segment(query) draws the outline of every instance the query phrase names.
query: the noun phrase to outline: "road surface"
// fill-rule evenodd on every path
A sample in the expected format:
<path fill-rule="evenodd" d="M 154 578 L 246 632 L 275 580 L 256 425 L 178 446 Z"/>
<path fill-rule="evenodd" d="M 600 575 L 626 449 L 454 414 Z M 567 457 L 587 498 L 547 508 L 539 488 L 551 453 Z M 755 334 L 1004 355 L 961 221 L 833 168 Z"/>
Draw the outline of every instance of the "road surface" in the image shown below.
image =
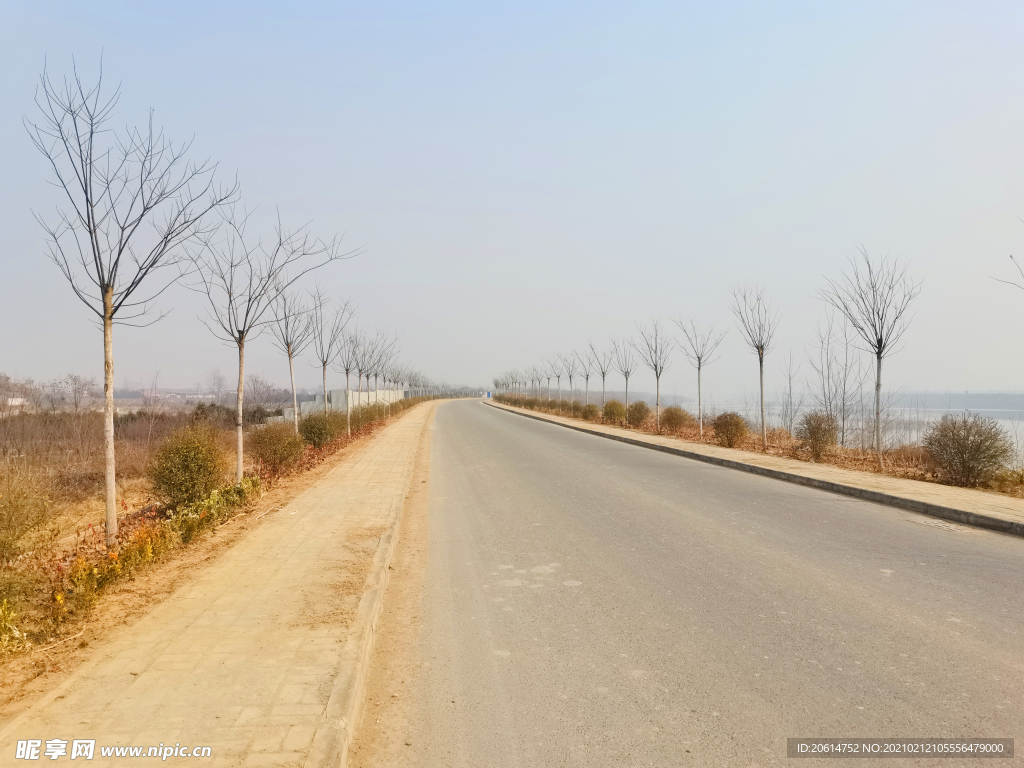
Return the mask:
<path fill-rule="evenodd" d="M 1024 540 L 951 525 L 905 512 L 597 438 L 465 400 L 438 408 L 432 445 L 429 491 L 429 547 L 416 652 L 421 670 L 408 685 L 417 706 L 409 726 L 407 764 L 430 766 L 739 766 L 787 764 L 786 737 L 1021 737 L 1024 720 Z M 913 765 L 978 765 L 978 760 L 913 760 Z M 1012 762 L 984 759 L 985 766 Z"/>

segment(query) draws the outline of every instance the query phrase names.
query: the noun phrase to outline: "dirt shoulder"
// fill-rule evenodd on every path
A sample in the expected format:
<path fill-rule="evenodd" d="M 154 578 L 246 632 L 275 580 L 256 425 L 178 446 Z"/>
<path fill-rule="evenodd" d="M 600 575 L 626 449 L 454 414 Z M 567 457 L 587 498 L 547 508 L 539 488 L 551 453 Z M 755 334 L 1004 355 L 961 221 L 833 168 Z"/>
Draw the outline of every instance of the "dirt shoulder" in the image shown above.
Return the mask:
<path fill-rule="evenodd" d="M 424 663 L 418 651 L 422 622 L 422 606 L 423 588 L 428 558 L 428 505 L 430 458 L 430 431 L 421 440 L 410 491 L 403 514 L 366 682 L 362 712 L 349 753 L 348 764 L 351 768 L 395 768 L 415 764 L 423 746 L 417 702 L 413 693 Z"/>
<path fill-rule="evenodd" d="M 251 526 L 205 565 L 179 580 L 179 587 L 145 612 L 127 630 L 110 632 L 77 667 L 36 699 L 34 704 L 6 722 L 0 734 L 0 755 L 14 748 L 14 742 L 47 731 L 96 740 L 97 748 L 119 746 L 145 748 L 160 742 L 210 746 L 216 764 L 302 766 L 312 759 L 316 736 L 338 729 L 330 708 L 351 664 L 350 646 L 364 634 L 359 631 L 365 598 L 381 579 L 370 579 L 372 567 L 390 545 L 412 483 L 417 451 L 436 403 L 422 403 L 370 436 L 360 448 L 313 478 L 285 504 L 282 495 L 260 513 L 250 513 Z"/>
<path fill-rule="evenodd" d="M 30 707 L 44 694 L 59 685 L 89 657 L 96 646 L 131 631 L 137 621 L 176 592 L 182 586 L 200 575 L 251 531 L 272 519 L 275 513 L 306 490 L 314 486 L 330 472 L 362 451 L 373 435 L 368 435 L 354 441 L 309 471 L 282 478 L 254 504 L 235 518 L 213 530 L 189 546 L 174 550 L 167 558 L 155 563 L 133 579 L 116 583 L 105 591 L 102 598 L 79 630 L 49 646 L 44 646 L 6 660 L 0 668 L 0 722 L 9 721 Z"/>

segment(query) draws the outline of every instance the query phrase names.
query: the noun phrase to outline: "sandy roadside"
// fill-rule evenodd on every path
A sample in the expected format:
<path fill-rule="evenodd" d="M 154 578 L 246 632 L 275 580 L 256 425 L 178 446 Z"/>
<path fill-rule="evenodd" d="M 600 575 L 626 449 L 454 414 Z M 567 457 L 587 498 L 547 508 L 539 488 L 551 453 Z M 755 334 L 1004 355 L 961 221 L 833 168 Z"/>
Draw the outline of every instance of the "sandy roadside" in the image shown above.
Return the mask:
<path fill-rule="evenodd" d="M 259 755 L 272 755 L 277 762 L 301 764 L 335 670 L 336 651 L 358 599 L 384 524 L 378 515 L 395 493 L 406 494 L 423 426 L 434 405 L 425 403 L 321 466 L 268 493 L 257 508 L 175 560 L 154 567 L 136 581 L 121 586 L 103 605 L 91 627 L 57 657 L 47 659 L 47 671 L 32 680 L 9 685 L 4 742 L 42 728 L 68 728 L 73 721 L 108 743 L 143 743 L 172 740 L 214 745 L 222 764 L 240 764 Z"/>

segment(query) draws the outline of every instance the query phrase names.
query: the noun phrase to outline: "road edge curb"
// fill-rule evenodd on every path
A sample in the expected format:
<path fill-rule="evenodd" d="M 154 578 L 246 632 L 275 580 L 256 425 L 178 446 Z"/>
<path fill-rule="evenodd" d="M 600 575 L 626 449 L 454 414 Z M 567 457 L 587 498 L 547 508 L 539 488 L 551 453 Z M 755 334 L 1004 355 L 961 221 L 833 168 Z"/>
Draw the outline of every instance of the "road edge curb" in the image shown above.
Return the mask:
<path fill-rule="evenodd" d="M 389 511 L 387 527 L 378 544 L 353 621 L 353 630 L 348 635 L 321 724 L 318 728 L 304 764 L 305 768 L 346 768 L 349 750 L 357 728 L 365 691 L 366 680 L 383 605 L 389 570 L 398 540 L 398 531 L 415 472 L 411 472 L 406 486 Z M 424 435 L 433 422 L 432 412 L 425 421 L 416 449 L 418 453 Z"/>
<path fill-rule="evenodd" d="M 483 403 L 499 410 L 589 434 L 714 465 L 759 475 L 828 492 L 835 493 L 902 509 L 937 518 L 1020 537 L 1024 537 L 1024 523 L 1003 519 L 956 508 L 943 506 L 844 484 L 827 481 L 738 461 L 717 457 L 628 437 L 591 430 L 581 425 L 570 424 L 546 418 L 542 415 L 528 413 L 483 400 Z"/>

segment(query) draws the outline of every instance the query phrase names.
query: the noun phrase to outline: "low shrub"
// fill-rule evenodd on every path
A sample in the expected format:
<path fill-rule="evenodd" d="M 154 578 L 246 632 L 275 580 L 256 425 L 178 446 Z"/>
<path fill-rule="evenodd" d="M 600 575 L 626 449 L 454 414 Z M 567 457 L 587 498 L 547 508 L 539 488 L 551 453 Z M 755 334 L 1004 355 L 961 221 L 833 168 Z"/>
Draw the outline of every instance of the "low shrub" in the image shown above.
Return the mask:
<path fill-rule="evenodd" d="M 679 406 L 671 406 L 664 409 L 661 414 L 660 421 L 662 429 L 672 433 L 678 432 L 682 427 L 695 421 L 693 416 Z"/>
<path fill-rule="evenodd" d="M 834 417 L 821 410 L 808 412 L 799 421 L 796 431 L 796 436 L 810 452 L 813 461 L 818 462 L 825 456 L 829 449 L 836 445 L 838 436 L 838 428 Z"/>
<path fill-rule="evenodd" d="M 188 543 L 201 531 L 224 520 L 230 512 L 245 505 L 260 495 L 261 487 L 259 479 L 246 477 L 238 484 L 215 491 L 203 500 L 178 510 L 168 522 L 172 530 L 178 534 L 183 543 Z"/>
<path fill-rule="evenodd" d="M 582 411 L 582 418 L 589 422 L 593 422 L 598 420 L 600 414 L 600 410 L 596 404 L 586 404 Z"/>
<path fill-rule="evenodd" d="M 1013 443 L 996 421 L 973 414 L 944 416 L 930 428 L 924 439 L 923 444 L 943 480 L 953 485 L 969 487 L 989 482 L 996 473 L 1005 468 L 1013 455 Z"/>
<path fill-rule="evenodd" d="M 646 402 L 640 400 L 632 403 L 628 406 L 627 413 L 627 424 L 632 427 L 637 428 L 641 427 L 651 414 L 652 412 Z"/>
<path fill-rule="evenodd" d="M 275 422 L 253 429 L 248 436 L 247 449 L 250 456 L 262 464 L 263 468 L 272 475 L 279 475 L 296 464 L 303 454 L 304 446 L 302 438 L 295 433 L 293 424 L 286 422 Z M 354 415 L 362 409 L 354 409 Z"/>
<path fill-rule="evenodd" d="M 16 559 L 22 552 L 21 541 L 24 536 L 44 521 L 49 504 L 49 498 L 41 481 L 27 473 L 23 474 L 9 473 L 0 480 L 0 565 L 6 565 Z"/>
<path fill-rule="evenodd" d="M 207 425 L 197 424 L 176 431 L 167 437 L 160 446 L 153 460 L 150 473 L 154 491 L 172 507 L 192 503 L 206 497 L 223 483 L 225 465 L 216 431 Z"/>
<path fill-rule="evenodd" d="M 299 423 L 299 433 L 305 443 L 319 449 L 332 441 L 336 436 L 334 425 L 329 415 L 325 412 L 316 412 L 302 418 Z"/>
<path fill-rule="evenodd" d="M 582 416 L 583 406 L 579 401 L 573 400 L 568 407 L 568 411 L 572 417 L 579 418 Z"/>
<path fill-rule="evenodd" d="M 741 443 L 748 433 L 748 427 L 746 421 L 738 414 L 734 412 L 726 412 L 716 417 L 713 422 L 715 438 L 721 445 L 732 448 Z"/>
<path fill-rule="evenodd" d="M 560 409 L 560 404 L 559 400 L 553 398 L 549 398 L 546 404 L 547 409 L 551 410 L 556 411 Z"/>
<path fill-rule="evenodd" d="M 528 397 L 523 401 L 522 406 L 525 408 L 533 410 L 538 407 L 538 402 L 537 398 L 532 397 Z"/>
<path fill-rule="evenodd" d="M 626 409 L 622 402 L 613 399 L 606 402 L 603 409 L 603 418 L 604 422 L 618 424 L 623 422 L 626 417 Z"/>

